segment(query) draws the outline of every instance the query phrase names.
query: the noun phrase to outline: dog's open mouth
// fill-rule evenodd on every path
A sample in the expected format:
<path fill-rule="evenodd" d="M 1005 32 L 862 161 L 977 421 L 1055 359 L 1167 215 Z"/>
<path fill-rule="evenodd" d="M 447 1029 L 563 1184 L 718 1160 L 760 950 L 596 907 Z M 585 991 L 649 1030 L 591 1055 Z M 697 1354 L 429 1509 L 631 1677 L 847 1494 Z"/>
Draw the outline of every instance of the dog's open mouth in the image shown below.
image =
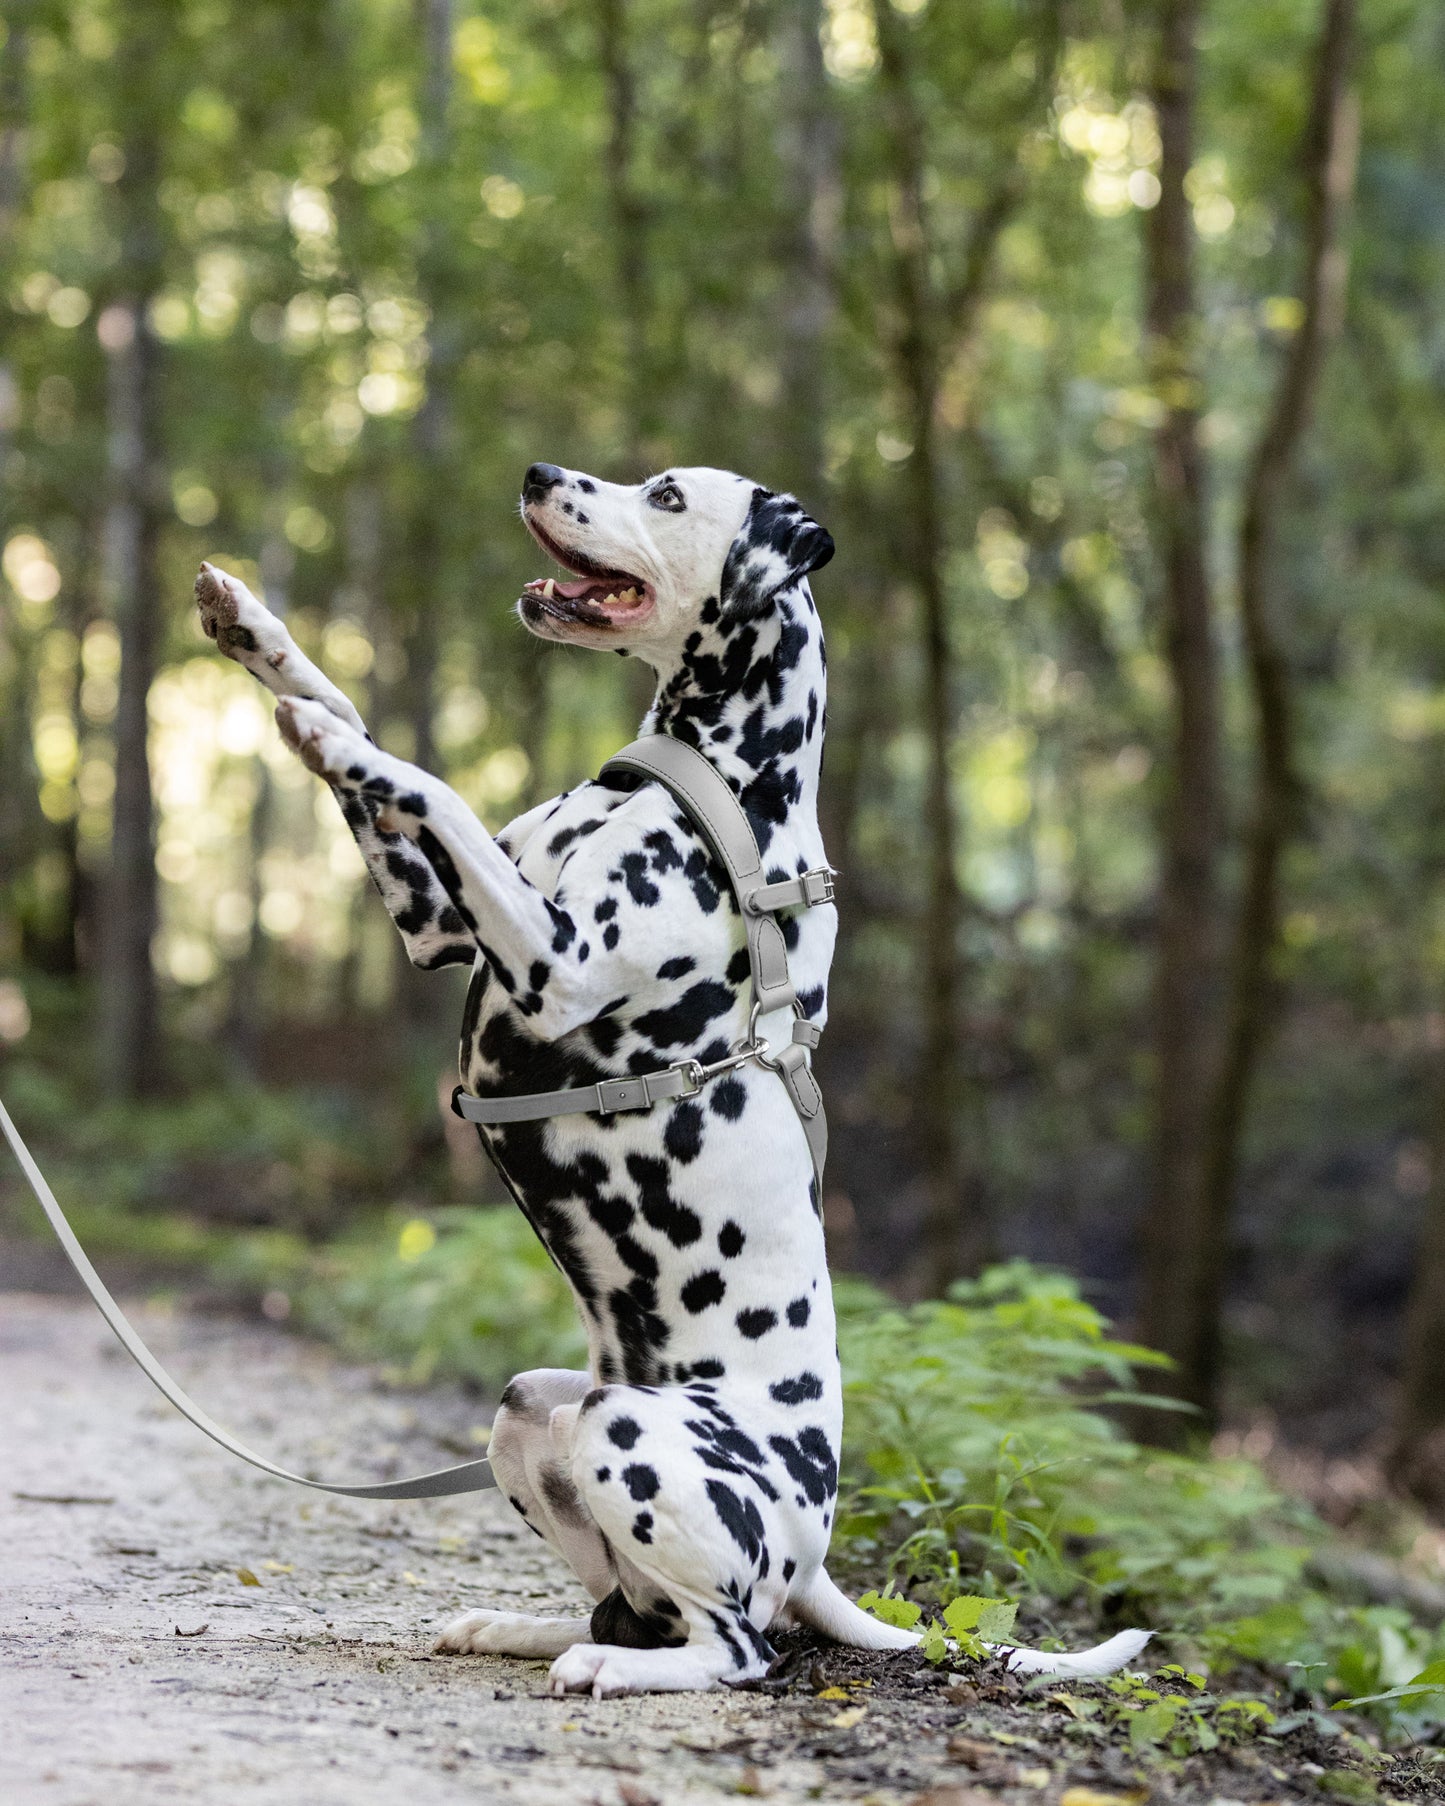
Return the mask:
<path fill-rule="evenodd" d="M 524 613 L 533 621 L 546 617 L 568 624 L 610 628 L 637 622 L 652 611 L 654 591 L 644 580 L 624 571 L 603 566 L 577 550 L 562 546 L 524 512 L 525 524 L 541 546 L 565 569 L 576 573 L 577 581 L 560 581 L 550 578 L 532 580 L 524 586 L 522 601 Z"/>

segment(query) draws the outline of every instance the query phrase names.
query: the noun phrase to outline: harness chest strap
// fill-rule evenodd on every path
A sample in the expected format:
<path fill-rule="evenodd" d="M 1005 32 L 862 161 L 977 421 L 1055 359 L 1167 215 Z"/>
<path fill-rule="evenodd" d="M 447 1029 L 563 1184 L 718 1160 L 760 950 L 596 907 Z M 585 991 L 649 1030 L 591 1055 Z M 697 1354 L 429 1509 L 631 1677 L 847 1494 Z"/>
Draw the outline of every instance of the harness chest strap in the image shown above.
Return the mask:
<path fill-rule="evenodd" d="M 789 972 L 786 942 L 775 911 L 834 902 L 833 873 L 824 866 L 792 878 L 765 884 L 763 861 L 750 823 L 735 793 L 708 758 L 681 741 L 659 734 L 634 742 L 607 761 L 601 772 L 625 771 L 663 783 L 698 828 L 726 872 L 737 897 L 746 935 L 752 990 L 752 1025 L 760 1015 L 797 1004 L 797 993 Z M 655 1072 L 545 1093 L 479 1098 L 458 1087 L 453 1096 L 453 1111 L 476 1124 L 497 1125 L 567 1114 L 610 1113 L 650 1108 L 655 1102 L 692 1095 L 706 1080 L 752 1058 L 776 1072 L 784 1084 L 803 1129 L 820 1190 L 827 1151 L 827 1125 L 821 1095 L 807 1058 L 822 1034 L 818 1026 L 796 1015 L 790 1042 L 777 1054 L 760 1051 L 757 1043 L 707 1068 L 691 1060 Z"/>

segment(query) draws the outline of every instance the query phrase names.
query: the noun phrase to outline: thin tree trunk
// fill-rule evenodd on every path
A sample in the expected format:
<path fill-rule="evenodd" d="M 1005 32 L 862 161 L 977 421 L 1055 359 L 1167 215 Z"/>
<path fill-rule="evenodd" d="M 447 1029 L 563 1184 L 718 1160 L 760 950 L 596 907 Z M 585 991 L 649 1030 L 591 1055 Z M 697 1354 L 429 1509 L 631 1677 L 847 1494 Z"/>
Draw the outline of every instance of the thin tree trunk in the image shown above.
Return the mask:
<path fill-rule="evenodd" d="M 1163 810 L 1155 1005 L 1155 1181 L 1144 1228 L 1143 1336 L 1175 1358 L 1180 1370 L 1161 1386 L 1197 1403 L 1211 1332 L 1205 1322 L 1215 1260 L 1207 1187 L 1208 1098 L 1217 1045 L 1212 1026 L 1218 981 L 1217 943 L 1220 788 L 1219 681 L 1211 588 L 1206 558 L 1207 516 L 1206 471 L 1197 433 L 1203 400 L 1198 358 L 1192 215 L 1184 184 L 1194 160 L 1199 0 L 1160 0 L 1153 95 L 1161 142 L 1160 200 L 1146 218 L 1146 321 L 1152 384 L 1165 409 L 1154 439 L 1157 503 L 1162 560 L 1166 659 L 1171 679 L 1173 718 Z M 1177 1436 L 1181 1419 L 1156 1412 L 1144 1421 L 1145 1432 Z"/>
<path fill-rule="evenodd" d="M 1214 1099 L 1206 1181 L 1213 1263 L 1200 1306 L 1204 1319 L 1196 1342 L 1201 1369 L 1191 1377 L 1191 1394 L 1212 1417 L 1217 1405 L 1223 1282 L 1245 1119 L 1261 1052 L 1276 1010 L 1271 968 L 1279 934 L 1279 864 L 1297 819 L 1299 787 L 1295 767 L 1295 718 L 1288 661 L 1270 599 L 1274 542 L 1330 343 L 1342 320 L 1348 265 L 1343 226 L 1353 190 L 1359 139 L 1358 102 L 1351 85 L 1356 0 L 1325 0 L 1311 107 L 1302 155 L 1306 191 L 1305 254 L 1299 297 L 1303 313 L 1281 370 L 1273 404 L 1249 467 L 1240 535 L 1239 566 L 1240 613 L 1257 736 L 1252 802 L 1240 896 L 1234 925 L 1223 1056 Z"/>
<path fill-rule="evenodd" d="M 966 1173 L 959 1129 L 965 1089 L 960 1043 L 962 906 L 957 871 L 959 834 L 950 763 L 954 734 L 953 666 L 948 627 L 936 412 L 941 362 L 923 190 L 924 145 L 905 30 L 884 0 L 875 6 L 883 94 L 888 111 L 893 188 L 892 267 L 900 324 L 893 349 L 912 450 L 901 470 L 904 516 L 910 524 L 901 544 L 906 576 L 916 598 L 923 675 L 921 713 L 928 753 L 925 785 L 926 883 L 922 971 L 922 1057 L 917 1096 L 919 1137 L 926 1191 L 921 1277 L 927 1291 L 940 1294 L 954 1278 L 978 1265 L 988 1241 Z"/>
<path fill-rule="evenodd" d="M 951 768 L 955 723 L 954 672 L 944 571 L 947 551 L 936 406 L 946 355 L 967 339 L 977 320 L 1000 235 L 1023 195 L 1022 179 L 1014 160 L 1008 160 L 975 219 L 958 281 L 943 289 L 931 273 L 932 251 L 924 194 L 926 148 L 907 27 L 885 0 L 874 0 L 894 199 L 891 223 L 893 282 L 900 325 L 891 346 L 912 449 L 901 471 L 906 532 L 900 538 L 898 560 L 918 600 L 923 676 L 921 712 L 928 753 L 925 798 L 927 844 L 921 1011 L 924 1035 L 916 1105 L 926 1193 L 921 1276 L 926 1291 L 940 1294 L 957 1276 L 977 1270 L 991 1252 L 991 1236 L 977 1164 L 967 1160 L 961 1130 L 970 1100 L 961 1057 L 961 1011 L 965 980 L 961 938 L 964 909 L 958 873 L 960 839 Z M 1045 8 L 1033 99 L 1050 93 L 1059 40 L 1058 7 Z M 1033 117 L 1032 102 L 1021 109 L 1021 120 Z"/>
<path fill-rule="evenodd" d="M 834 307 L 830 267 L 835 250 L 841 197 L 836 123 L 832 114 L 821 44 L 822 0 L 788 0 L 779 25 L 778 48 L 781 79 L 789 104 L 779 109 L 777 138 L 785 216 L 781 274 L 784 287 L 780 336 L 781 406 L 780 481 L 785 486 L 818 504 L 823 481 L 823 424 L 826 417 L 826 338 Z"/>
<path fill-rule="evenodd" d="M 1395 1406 L 1386 1471 L 1395 1486 L 1435 1514 L 1445 1513 L 1445 1063 L 1438 1062 L 1438 1086 L 1432 1134 L 1432 1181 L 1407 1311 L 1400 1387 Z"/>
<path fill-rule="evenodd" d="M 651 389 L 648 332 L 651 307 L 651 286 L 648 259 L 646 206 L 636 187 L 637 78 L 630 58 L 628 0 L 596 0 L 599 58 L 606 88 L 609 129 L 604 164 L 614 244 L 616 284 L 625 342 L 627 410 L 626 429 L 627 453 L 637 477 L 659 426 Z"/>
<path fill-rule="evenodd" d="M 414 0 L 421 48 L 421 76 L 418 93 L 420 132 L 418 176 L 425 185 L 421 196 L 424 218 L 418 256 L 418 291 L 430 314 L 426 394 L 412 427 L 413 459 L 397 587 L 405 668 L 402 692 L 413 761 L 429 772 L 437 769 L 434 715 L 441 618 L 451 566 L 452 475 L 449 454 L 453 437 L 451 389 L 460 350 L 451 255 L 445 219 L 447 179 L 451 145 L 453 0 Z M 451 1000 L 433 975 L 416 972 L 398 938 L 394 951 L 400 1005 L 417 1042 L 432 1039 Z"/>
<path fill-rule="evenodd" d="M 172 20 L 168 6 L 148 8 L 124 33 L 116 67 L 120 131 L 125 167 L 115 192 L 120 215 L 122 286 L 97 321 L 107 365 L 106 396 L 108 494 L 105 539 L 106 589 L 120 640 L 121 666 L 115 728 L 115 781 L 112 838 L 100 940 L 102 1066 L 108 1090 L 118 1097 L 135 1097 L 154 1091 L 160 1083 L 162 1060 L 151 946 L 158 916 L 151 781 L 148 753 L 147 699 L 156 670 L 161 612 L 157 559 L 159 528 L 159 345 L 150 328 L 146 306 L 161 280 L 161 226 L 155 197 L 160 168 L 155 63 Z"/>
<path fill-rule="evenodd" d="M 29 658 L 19 634 L 12 639 L 13 657 L 5 661 L 5 684 L 0 700 L 0 767 L 12 777 L 0 790 L 0 883 L 12 884 L 26 864 L 31 833 L 39 814 L 35 785 L 18 779 L 29 763 L 29 716 L 23 700 L 30 692 Z M 25 155 L 30 4 L 10 8 L 7 33 L 0 43 L 0 280 L 6 288 L 18 273 L 16 230 L 26 186 Z M 19 384 L 9 359 L 0 354 L 0 468 L 8 463 L 11 432 L 19 417 Z M 10 524 L 2 514 L 0 524 Z"/>

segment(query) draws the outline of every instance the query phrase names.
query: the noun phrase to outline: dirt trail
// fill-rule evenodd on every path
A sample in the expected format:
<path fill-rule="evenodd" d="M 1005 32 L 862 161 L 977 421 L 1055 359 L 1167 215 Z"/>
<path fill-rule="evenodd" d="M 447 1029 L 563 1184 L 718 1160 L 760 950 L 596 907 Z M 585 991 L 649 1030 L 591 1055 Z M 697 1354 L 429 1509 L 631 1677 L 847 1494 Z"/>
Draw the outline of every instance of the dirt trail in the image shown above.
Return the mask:
<path fill-rule="evenodd" d="M 0 1797 L 7 1806 L 242 1806 L 254 1799 L 308 1806 L 445 1806 L 465 1800 L 541 1806 L 669 1806 L 756 1794 L 780 1806 L 815 1800 L 904 1806 L 1228 1806 L 1322 1800 L 1338 1751 L 1264 1746 L 1149 1770 L 1010 1676 L 977 1676 L 978 1688 L 912 1657 L 794 1647 L 795 1691 L 783 1696 L 728 1691 L 605 1701 L 545 1694 L 545 1664 L 427 1654 L 435 1626 L 474 1603 L 553 1613 L 586 1609 L 576 1583 L 494 1494 L 398 1506 L 329 1498 L 276 1482 L 224 1455 L 161 1401 L 84 1301 L 0 1291 Z M 293 1466 L 343 1477 L 420 1470 L 473 1453 L 486 1410 L 454 1389 L 399 1395 L 373 1372 L 281 1331 L 203 1315 L 135 1308 L 141 1332 L 201 1404 L 252 1444 Z M 1352 1772 L 1348 1798 L 1438 1800 L 1439 1774 L 1402 1761 L 1383 1788 Z"/>
<path fill-rule="evenodd" d="M 426 1655 L 431 1628 L 471 1602 L 550 1612 L 584 1608 L 570 1577 L 495 1495 L 396 1506 L 328 1498 L 275 1482 L 224 1455 L 161 1401 L 86 1303 L 10 1292 L 0 1295 L 0 1790 L 9 1806 L 124 1806 L 183 1798 L 194 1806 L 264 1797 L 316 1805 L 500 1799 L 549 1806 L 705 1800 L 760 1787 L 781 1806 L 806 1799 L 912 1799 L 943 1755 L 919 1756 L 906 1725 L 880 1709 L 869 1726 L 836 1728 L 837 1705 L 727 1693 L 599 1702 L 545 1696 L 543 1664 Z M 365 1454 L 385 1454 L 406 1472 L 477 1451 L 468 1433 L 487 1413 L 455 1392 L 403 1398 L 312 1344 L 261 1327 L 140 1309 L 135 1320 L 162 1359 L 221 1422 L 277 1458 L 312 1471 L 366 1477 Z"/>

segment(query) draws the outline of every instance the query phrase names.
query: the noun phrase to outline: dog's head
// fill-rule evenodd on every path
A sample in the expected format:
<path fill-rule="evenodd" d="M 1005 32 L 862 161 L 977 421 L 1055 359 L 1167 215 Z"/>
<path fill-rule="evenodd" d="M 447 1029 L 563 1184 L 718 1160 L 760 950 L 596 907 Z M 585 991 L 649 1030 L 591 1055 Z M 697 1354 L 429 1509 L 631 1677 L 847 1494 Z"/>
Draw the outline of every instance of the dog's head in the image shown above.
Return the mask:
<path fill-rule="evenodd" d="M 535 633 L 548 639 L 627 651 L 659 663 L 674 655 L 701 620 L 750 620 L 766 612 L 776 597 L 833 556 L 833 540 L 791 496 L 775 494 L 734 473 L 703 467 L 673 469 L 638 486 L 623 486 L 549 464 L 533 464 L 525 476 L 521 505 L 523 521 L 541 546 L 575 579 L 537 579 L 527 584 L 518 606 L 521 619 Z"/>

